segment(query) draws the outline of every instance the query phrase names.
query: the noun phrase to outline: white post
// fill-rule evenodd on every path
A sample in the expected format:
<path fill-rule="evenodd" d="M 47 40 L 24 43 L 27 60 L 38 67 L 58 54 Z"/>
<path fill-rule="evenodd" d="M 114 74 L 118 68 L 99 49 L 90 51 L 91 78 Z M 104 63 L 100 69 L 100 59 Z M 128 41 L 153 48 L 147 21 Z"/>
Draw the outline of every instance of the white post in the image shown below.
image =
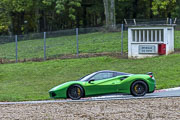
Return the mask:
<path fill-rule="evenodd" d="M 143 30 L 143 42 L 145 42 L 145 30 Z"/>
<path fill-rule="evenodd" d="M 137 30 L 135 30 L 135 42 L 137 42 Z"/>
<path fill-rule="evenodd" d="M 137 20 L 133 19 L 134 23 L 134 25 L 136 25 L 136 21 Z"/>
<path fill-rule="evenodd" d="M 132 35 L 132 29 L 129 28 L 128 31 L 128 57 L 131 58 L 131 46 L 132 38 L 131 33 Z"/>
<path fill-rule="evenodd" d="M 124 21 L 127 26 L 127 22 L 125 18 Z"/>
<path fill-rule="evenodd" d="M 141 30 L 139 30 L 139 42 L 141 42 Z"/>
<path fill-rule="evenodd" d="M 153 30 L 151 30 L 151 42 L 153 42 Z"/>
<path fill-rule="evenodd" d="M 155 42 L 157 42 L 157 30 L 155 30 Z"/>
<path fill-rule="evenodd" d="M 149 42 L 149 36 L 150 38 L 149 34 L 149 30 L 147 30 L 147 42 Z"/>
<path fill-rule="evenodd" d="M 161 30 L 159 30 L 159 42 L 163 41 L 161 39 Z"/>
<path fill-rule="evenodd" d="M 175 18 L 174 23 L 175 24 L 176 24 L 177 18 Z"/>

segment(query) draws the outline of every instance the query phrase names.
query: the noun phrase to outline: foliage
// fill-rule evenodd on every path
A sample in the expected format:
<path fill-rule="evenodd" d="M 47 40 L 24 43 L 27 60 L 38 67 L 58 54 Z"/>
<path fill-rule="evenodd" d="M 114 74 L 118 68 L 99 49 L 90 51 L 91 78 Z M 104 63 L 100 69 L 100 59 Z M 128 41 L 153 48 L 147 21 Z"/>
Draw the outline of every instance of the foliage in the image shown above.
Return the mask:
<path fill-rule="evenodd" d="M 76 16 L 74 15 L 76 11 L 76 8 L 81 7 L 81 1 L 83 0 L 75 0 L 71 1 L 67 0 L 43 0 L 43 3 L 47 5 L 53 5 L 51 4 L 56 3 L 56 7 L 55 5 L 56 11 L 59 15 L 60 13 L 68 10 L 69 17 L 73 20 L 77 19 L 76 18 Z"/>
<path fill-rule="evenodd" d="M 8 30 L 8 26 L 2 25 L 0 25 L 0 31 L 3 33 L 8 34 L 6 33 Z"/>
<path fill-rule="evenodd" d="M 176 0 L 176 7 L 172 9 L 174 9 L 174 12 L 172 13 L 172 17 L 180 18 L 180 0 Z"/>
<path fill-rule="evenodd" d="M 171 17 L 171 15 L 175 8 L 176 4 L 176 0 L 154 0 L 152 4 L 153 4 L 152 10 L 153 10 L 154 15 L 158 15 L 167 17 Z"/>
<path fill-rule="evenodd" d="M 104 6 L 104 2 L 107 0 L 47 0 L 27 0 L 29 1 L 23 0 L 0 0 L 0 25 L 5 27 L 7 29 L 0 29 L 0 34 L 5 34 L 9 33 L 10 35 L 15 34 L 25 34 L 31 32 L 36 32 L 53 31 L 61 29 L 66 29 L 78 27 L 85 27 L 105 25 L 107 22 L 105 15 Z M 114 0 L 115 6 L 113 7 L 115 10 L 114 19 L 117 23 L 122 23 L 124 18 L 129 19 L 138 18 L 142 19 L 155 18 L 176 17 L 180 17 L 180 2 L 176 0 Z"/>

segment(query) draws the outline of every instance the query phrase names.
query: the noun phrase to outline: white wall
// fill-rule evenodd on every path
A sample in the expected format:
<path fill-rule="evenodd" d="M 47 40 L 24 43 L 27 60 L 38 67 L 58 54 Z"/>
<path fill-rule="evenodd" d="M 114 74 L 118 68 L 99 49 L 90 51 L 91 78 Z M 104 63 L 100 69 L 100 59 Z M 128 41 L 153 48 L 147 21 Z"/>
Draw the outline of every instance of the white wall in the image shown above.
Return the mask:
<path fill-rule="evenodd" d="M 144 26 L 138 27 L 139 26 L 129 27 L 128 30 L 128 58 L 141 58 L 157 56 L 159 55 L 158 52 L 158 44 L 164 43 L 165 45 L 166 43 L 166 55 L 170 54 L 170 53 L 174 52 L 174 28 L 173 26 L 169 26 L 165 25 L 167 26 L 163 26 L 157 27 L 158 26 L 152 27 L 142 27 Z M 151 53 L 145 54 L 139 53 L 139 45 L 155 45 L 156 51 L 155 53 Z M 140 31 L 139 33 L 138 31 L 139 29 Z M 143 34 L 140 36 L 138 35 Z M 152 33 L 150 32 L 153 31 Z M 149 38 L 148 36 L 149 34 Z M 137 30 L 137 33 L 136 31 Z M 162 32 L 161 31 L 162 29 Z M 136 32 L 133 32 L 134 31 Z M 162 34 L 162 37 L 161 35 Z M 151 39 L 153 40 L 150 40 Z"/>

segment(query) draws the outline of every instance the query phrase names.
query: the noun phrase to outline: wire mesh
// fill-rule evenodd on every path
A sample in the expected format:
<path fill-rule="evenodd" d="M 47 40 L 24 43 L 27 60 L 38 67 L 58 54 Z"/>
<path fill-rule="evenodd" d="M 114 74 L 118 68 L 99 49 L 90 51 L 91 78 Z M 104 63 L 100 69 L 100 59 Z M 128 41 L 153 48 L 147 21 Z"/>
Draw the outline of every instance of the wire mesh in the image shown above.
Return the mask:
<path fill-rule="evenodd" d="M 106 26 L 99 27 L 83 28 L 79 28 L 78 31 L 78 38 L 76 34 L 76 29 L 60 30 L 61 31 L 46 32 L 46 43 L 44 43 L 44 33 L 36 33 L 24 35 L 18 35 L 18 41 L 17 45 L 18 51 L 18 60 L 20 61 L 37 60 L 42 60 L 44 59 L 44 55 L 45 49 L 46 47 L 46 55 L 47 59 L 62 58 L 66 58 L 77 57 L 77 53 L 81 56 L 91 54 L 96 54 L 117 53 L 121 53 L 121 24 L 117 24 L 115 28 L 116 29 L 110 30 L 110 31 L 106 29 Z M 15 61 L 16 57 L 16 53 L 15 51 L 16 47 L 15 40 L 15 36 L 0 36 L 0 61 Z M 126 19 L 123 23 L 130 25 L 138 24 L 142 25 L 142 24 L 146 25 L 157 24 L 170 24 L 170 19 L 153 19 L 149 20 L 145 19 Z M 172 23 L 176 23 L 175 30 L 175 50 L 180 49 L 180 19 L 172 19 Z M 123 38 L 123 52 L 127 54 L 128 48 L 128 33 L 127 31 L 128 27 L 124 25 Z"/>

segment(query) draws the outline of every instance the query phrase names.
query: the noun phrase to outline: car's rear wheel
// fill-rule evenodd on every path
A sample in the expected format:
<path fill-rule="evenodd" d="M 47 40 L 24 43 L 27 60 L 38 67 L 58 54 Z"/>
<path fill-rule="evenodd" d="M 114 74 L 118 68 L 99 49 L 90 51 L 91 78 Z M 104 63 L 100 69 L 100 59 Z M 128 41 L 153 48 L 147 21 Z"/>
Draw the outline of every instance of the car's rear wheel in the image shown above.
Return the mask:
<path fill-rule="evenodd" d="M 147 84 L 143 81 L 135 81 L 131 86 L 131 94 L 134 96 L 144 96 L 147 92 L 148 88 Z"/>
<path fill-rule="evenodd" d="M 79 85 L 73 85 L 69 87 L 67 93 L 68 97 L 72 99 L 73 100 L 77 100 L 81 98 L 83 96 L 84 92 L 83 88 Z"/>

